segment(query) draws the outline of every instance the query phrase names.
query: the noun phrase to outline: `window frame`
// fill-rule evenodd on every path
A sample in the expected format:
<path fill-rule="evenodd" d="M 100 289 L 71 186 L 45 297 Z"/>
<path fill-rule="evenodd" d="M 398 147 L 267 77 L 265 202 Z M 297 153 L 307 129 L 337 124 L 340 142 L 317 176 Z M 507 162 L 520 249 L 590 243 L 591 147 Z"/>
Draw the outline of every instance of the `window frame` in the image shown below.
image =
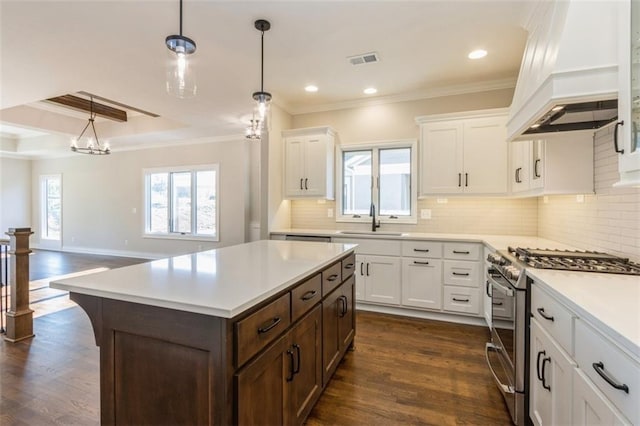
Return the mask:
<path fill-rule="evenodd" d="M 376 219 L 379 219 L 381 224 L 417 224 L 417 203 L 418 199 L 417 188 L 417 158 L 418 156 L 416 139 L 404 139 L 398 140 L 371 142 L 367 142 L 336 146 L 336 204 L 335 221 L 347 223 L 371 223 L 371 218 L 369 214 L 363 215 L 359 218 L 343 214 L 343 177 L 344 173 L 343 156 L 344 152 L 372 150 L 372 169 L 373 183 L 375 188 L 371 188 L 372 191 L 371 198 L 376 207 Z M 379 150 L 390 149 L 400 149 L 402 148 L 409 148 L 411 157 L 410 164 L 411 169 L 410 178 L 410 200 L 411 204 L 410 215 L 392 219 L 390 215 L 379 215 L 379 155 Z"/>
<path fill-rule="evenodd" d="M 149 168 L 143 169 L 143 186 L 144 190 L 143 209 L 143 238 L 168 239 L 215 242 L 220 241 L 220 168 L 218 163 L 213 164 Z M 188 171 L 191 175 L 191 186 L 190 190 L 191 204 L 191 232 L 150 232 L 151 220 L 151 196 L 149 182 L 150 175 L 154 174 L 165 173 L 170 175 L 173 173 L 183 173 Z M 213 171 L 215 175 L 215 232 L 213 235 L 201 234 L 197 234 L 197 183 L 196 174 L 203 171 Z M 167 229 L 171 229 L 171 223 L 173 219 L 172 204 L 172 189 L 171 178 L 169 175 L 167 193 Z"/>
<path fill-rule="evenodd" d="M 41 243 L 49 247 L 58 247 L 62 245 L 63 227 L 63 187 L 62 174 L 48 174 L 46 175 L 40 175 L 40 230 L 39 234 Z M 49 237 L 47 231 L 49 229 L 48 222 L 48 199 L 49 201 L 47 181 L 51 179 L 59 179 L 60 193 L 59 197 L 60 201 L 60 232 L 58 238 Z"/>

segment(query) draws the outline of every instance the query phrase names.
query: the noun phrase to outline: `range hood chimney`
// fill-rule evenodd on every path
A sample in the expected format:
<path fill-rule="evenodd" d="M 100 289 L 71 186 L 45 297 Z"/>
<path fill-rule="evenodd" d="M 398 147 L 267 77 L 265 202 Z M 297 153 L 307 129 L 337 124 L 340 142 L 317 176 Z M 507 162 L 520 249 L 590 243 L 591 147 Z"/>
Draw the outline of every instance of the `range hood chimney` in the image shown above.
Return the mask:
<path fill-rule="evenodd" d="M 541 0 L 535 9 L 528 24 L 529 35 L 517 82 L 507 127 L 509 140 L 519 140 L 562 132 L 579 131 L 592 131 L 617 121 L 618 66 L 617 47 L 617 36 L 618 2 L 607 0 Z"/>

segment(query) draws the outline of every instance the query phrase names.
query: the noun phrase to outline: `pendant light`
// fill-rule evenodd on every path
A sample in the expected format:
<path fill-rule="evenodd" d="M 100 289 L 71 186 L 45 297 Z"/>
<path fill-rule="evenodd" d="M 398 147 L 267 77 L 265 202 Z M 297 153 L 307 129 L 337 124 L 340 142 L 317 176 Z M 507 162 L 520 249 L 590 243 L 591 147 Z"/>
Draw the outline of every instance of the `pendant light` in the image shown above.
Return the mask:
<path fill-rule="evenodd" d="M 272 97 L 270 93 L 264 91 L 264 32 L 270 30 L 270 24 L 267 20 L 259 19 L 254 22 L 255 28 L 261 32 L 261 80 L 260 91 L 253 93 L 253 98 L 257 103 L 257 108 L 260 120 L 264 121 L 265 115 L 267 114 Z"/>
<path fill-rule="evenodd" d="M 83 154 L 98 155 L 108 155 L 111 153 L 110 148 L 108 143 L 105 143 L 103 148 L 100 144 L 94 124 L 96 114 L 93 107 L 94 107 L 93 97 L 91 97 L 90 104 L 90 115 L 87 123 L 78 137 L 74 139 L 72 139 L 70 148 L 74 152 Z M 78 143 L 81 139 L 90 125 L 93 132 L 93 137 L 88 137 L 85 147 L 78 146 Z"/>
<path fill-rule="evenodd" d="M 180 0 L 180 11 L 179 34 L 166 36 L 165 42 L 168 49 L 175 54 L 174 60 L 167 72 L 166 81 L 166 91 L 170 94 L 180 98 L 186 98 L 195 96 L 197 90 L 197 86 L 195 80 L 195 76 L 187 59 L 187 57 L 195 52 L 196 48 L 196 43 L 191 39 L 182 35 L 182 0 Z"/>
<path fill-rule="evenodd" d="M 260 120 L 253 118 L 255 119 L 251 119 L 249 125 L 246 130 L 246 138 L 252 140 L 260 140 L 262 128 Z"/>

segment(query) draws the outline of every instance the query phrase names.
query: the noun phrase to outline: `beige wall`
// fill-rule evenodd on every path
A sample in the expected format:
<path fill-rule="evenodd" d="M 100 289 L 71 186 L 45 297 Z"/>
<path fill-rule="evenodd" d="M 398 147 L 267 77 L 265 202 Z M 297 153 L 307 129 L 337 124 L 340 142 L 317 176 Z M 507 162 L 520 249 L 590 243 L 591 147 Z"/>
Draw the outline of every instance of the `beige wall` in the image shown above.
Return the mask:
<path fill-rule="evenodd" d="M 248 216 L 249 162 L 248 141 L 242 140 L 191 144 L 185 140 L 184 145 L 133 151 L 117 152 L 101 157 L 77 155 L 56 159 L 34 160 L 32 170 L 32 222 L 37 225 L 39 208 L 37 183 L 41 174 L 62 174 L 63 188 L 63 250 L 139 256 L 158 256 L 191 252 L 201 249 L 213 248 L 245 242 L 246 222 Z M 143 168 L 184 166 L 218 163 L 220 168 L 220 206 L 219 243 L 143 238 L 144 214 Z M 36 228 L 31 241 L 36 245 L 41 241 Z"/>
<path fill-rule="evenodd" d="M 576 196 L 549 196 L 546 203 L 542 196 L 538 201 L 538 222 L 539 236 L 551 239 L 585 249 L 601 251 L 628 257 L 640 262 L 640 188 L 615 188 L 611 186 L 618 179 L 617 166 L 618 159 L 613 149 L 612 132 L 610 128 L 597 133 L 595 140 L 595 195 L 585 195 L 583 203 L 577 202 Z"/>
<path fill-rule="evenodd" d="M 9 228 L 24 227 L 32 227 L 31 214 L 31 160 L 0 157 L 0 238 L 7 238 L 5 233 Z"/>

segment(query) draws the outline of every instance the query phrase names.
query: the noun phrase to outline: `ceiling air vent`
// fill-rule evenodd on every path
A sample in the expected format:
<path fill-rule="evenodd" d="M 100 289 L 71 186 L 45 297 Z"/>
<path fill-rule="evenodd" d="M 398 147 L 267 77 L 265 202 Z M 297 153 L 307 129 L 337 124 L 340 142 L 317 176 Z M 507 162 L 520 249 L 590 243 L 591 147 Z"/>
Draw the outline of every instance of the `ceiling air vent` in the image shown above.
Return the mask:
<path fill-rule="evenodd" d="M 352 65 L 358 65 L 372 63 L 379 62 L 379 55 L 375 52 L 368 53 L 352 56 L 347 58 Z"/>

